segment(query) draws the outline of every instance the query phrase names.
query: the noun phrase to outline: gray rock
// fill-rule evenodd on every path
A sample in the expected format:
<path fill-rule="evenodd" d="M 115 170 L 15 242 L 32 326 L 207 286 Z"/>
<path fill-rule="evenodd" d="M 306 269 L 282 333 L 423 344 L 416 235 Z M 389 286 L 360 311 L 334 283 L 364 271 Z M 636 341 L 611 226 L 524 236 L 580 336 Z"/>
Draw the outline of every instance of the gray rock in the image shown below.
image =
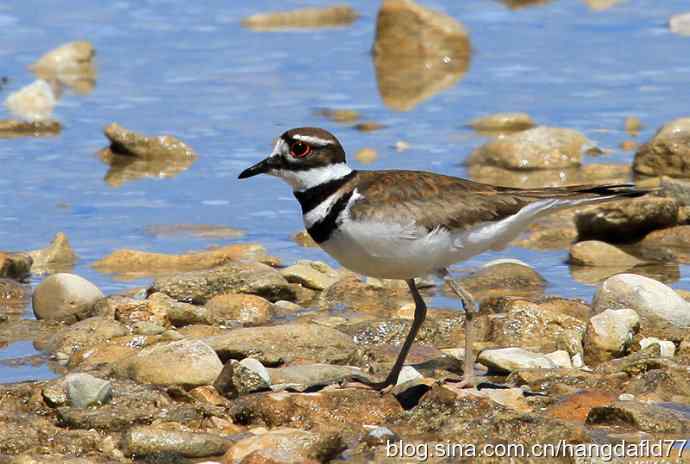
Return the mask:
<path fill-rule="evenodd" d="M 624 355 L 632 343 L 634 333 L 639 330 L 640 320 L 639 316 L 633 309 L 626 308 L 617 310 L 609 309 L 595 315 L 589 320 L 585 334 L 584 343 L 585 360 L 590 364 L 603 362 Z"/>
<path fill-rule="evenodd" d="M 490 368 L 499 372 L 511 372 L 518 369 L 529 368 L 557 368 L 556 364 L 544 355 L 539 353 L 530 352 L 521 348 L 511 347 L 512 348 L 491 349 L 482 351 L 479 355 L 478 362 Z"/>
<path fill-rule="evenodd" d="M 126 369 L 129 376 L 138 382 L 165 385 L 172 385 L 195 386 L 212 384 L 223 369 L 223 365 L 213 349 L 202 341 L 184 339 L 168 343 L 161 343 L 145 348 L 127 361 Z"/>
<path fill-rule="evenodd" d="M 655 344 L 659 345 L 660 351 L 662 357 L 671 358 L 674 356 L 676 349 L 675 345 L 672 341 L 666 340 L 661 340 L 655 337 L 648 337 L 640 340 L 640 348 L 643 350 L 650 346 Z"/>
<path fill-rule="evenodd" d="M 344 363 L 353 355 L 356 349 L 351 337 L 334 329 L 314 324 L 287 324 L 277 326 L 242 328 L 228 331 L 226 334 L 207 338 L 206 342 L 217 352 L 222 359 L 242 359 L 248 357 L 256 358 L 266 365 L 275 365 L 282 362 L 286 363 L 295 359 L 299 359 L 330 363 Z"/>
<path fill-rule="evenodd" d="M 599 313 L 609 309 L 631 308 L 641 316 L 658 317 L 680 327 L 690 327 L 690 304 L 683 299 L 671 288 L 653 279 L 633 274 L 618 274 L 601 283 L 594 297 L 592 305 L 595 313 Z"/>
<path fill-rule="evenodd" d="M 468 160 L 468 165 L 489 165 L 512 170 L 557 169 L 580 166 L 582 148 L 590 143 L 584 135 L 572 129 L 556 128 L 541 126 L 491 140 L 474 151 Z"/>
<path fill-rule="evenodd" d="M 54 381 L 49 382 L 41 389 L 42 396 L 45 402 L 52 407 L 58 407 L 67 404 L 68 398 L 65 386 L 65 378 L 61 378 Z"/>
<path fill-rule="evenodd" d="M 301 364 L 277 368 L 272 368 L 268 369 L 272 383 L 278 391 L 287 385 L 296 390 L 303 390 L 311 386 L 333 384 L 353 374 L 363 374 L 361 369 L 356 367 L 317 363 L 313 364 Z"/>
<path fill-rule="evenodd" d="M 165 327 L 155 323 L 147 321 L 140 321 L 132 324 L 132 330 L 134 334 L 141 335 L 159 335 L 166 331 Z"/>
<path fill-rule="evenodd" d="M 106 404 L 112 397 L 112 386 L 111 382 L 97 378 L 89 374 L 83 373 L 68 374 L 65 379 L 67 394 L 70 403 L 73 407 L 80 408 L 85 408 L 94 405 Z"/>
<path fill-rule="evenodd" d="M 409 381 L 423 377 L 414 367 L 407 365 L 401 369 L 396 385 L 399 385 Z"/>
<path fill-rule="evenodd" d="M 222 394 L 229 398 L 236 398 L 243 395 L 267 390 L 269 389 L 271 380 L 264 366 L 257 361 L 243 363 L 231 359 L 226 363 L 218 377 L 214 383 L 214 387 Z M 252 358 L 248 358 L 242 361 L 246 361 Z"/>
<path fill-rule="evenodd" d="M 37 319 L 55 320 L 71 323 L 87 317 L 92 314 L 95 303 L 105 295 L 93 284 L 87 280 L 77 275 L 65 273 L 58 273 L 50 276 L 43 280 L 36 288 L 32 297 L 33 310 Z"/>
<path fill-rule="evenodd" d="M 226 293 L 246 293 L 258 295 L 272 301 L 281 300 L 293 300 L 295 295 L 285 278 L 277 271 L 269 266 L 257 262 L 241 263 L 231 263 L 205 271 L 194 271 L 161 278 L 155 280 L 150 291 L 155 292 L 162 292 L 179 301 L 197 304 L 203 304 L 215 296 Z"/>
<path fill-rule="evenodd" d="M 165 429 L 153 426 L 138 426 L 128 430 L 124 436 L 124 447 L 128 456 L 152 456 L 171 455 L 189 458 L 200 458 L 221 455 L 231 446 L 232 442 L 222 436 L 210 433 Z"/>

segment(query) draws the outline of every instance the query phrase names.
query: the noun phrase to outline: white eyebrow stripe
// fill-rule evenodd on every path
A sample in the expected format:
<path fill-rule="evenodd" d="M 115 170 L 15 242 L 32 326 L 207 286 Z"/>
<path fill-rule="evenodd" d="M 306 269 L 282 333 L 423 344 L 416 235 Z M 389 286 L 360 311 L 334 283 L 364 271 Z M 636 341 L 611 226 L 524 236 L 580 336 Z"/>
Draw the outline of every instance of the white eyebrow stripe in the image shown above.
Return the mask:
<path fill-rule="evenodd" d="M 298 134 L 291 137 L 295 139 L 302 141 L 309 144 L 320 146 L 333 145 L 334 141 L 322 139 L 314 136 L 300 135 Z"/>

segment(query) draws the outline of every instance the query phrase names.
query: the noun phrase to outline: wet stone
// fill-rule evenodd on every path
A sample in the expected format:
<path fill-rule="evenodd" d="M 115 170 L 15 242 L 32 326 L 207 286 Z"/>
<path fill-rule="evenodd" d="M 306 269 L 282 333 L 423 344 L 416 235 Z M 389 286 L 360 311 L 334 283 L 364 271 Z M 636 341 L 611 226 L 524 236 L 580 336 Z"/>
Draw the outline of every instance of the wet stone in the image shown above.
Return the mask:
<path fill-rule="evenodd" d="M 78 408 L 85 408 L 90 406 L 103 404 L 110 400 L 112 396 L 112 384 L 108 381 L 93 376 L 85 373 L 78 373 L 74 374 L 70 374 L 65 377 L 65 384 L 69 401 L 72 406 Z"/>
<path fill-rule="evenodd" d="M 594 425 L 610 425 L 627 426 L 642 431 L 652 433 L 684 433 L 690 431 L 690 419 L 670 409 L 651 404 L 647 404 L 635 401 L 618 401 L 610 405 L 592 408 L 587 417 L 587 423 Z"/>
<path fill-rule="evenodd" d="M 244 325 L 260 325 L 269 321 L 273 315 L 273 305 L 267 300 L 256 295 L 227 293 L 215 296 L 208 301 L 205 306 L 209 313 L 209 319 L 214 323 L 224 325 L 230 325 L 234 322 L 238 322 Z"/>
<path fill-rule="evenodd" d="M 477 131 L 502 132 L 512 132 L 524 130 L 534 127 L 535 123 L 527 113 L 496 113 L 489 115 L 478 117 L 470 122 L 470 126 Z"/>
<path fill-rule="evenodd" d="M 49 121 L 33 121 L 11 120 L 4 119 L 6 120 L 0 120 L 0 138 L 8 138 L 32 136 L 36 137 L 45 136 L 53 136 L 59 134 L 62 128 L 61 124 L 57 121 L 47 120 Z"/>
<path fill-rule="evenodd" d="M 9 278 L 21 280 L 29 276 L 31 272 L 31 268 L 33 261 L 29 255 L 24 253 L 9 253 L 0 251 L 0 278 Z"/>
<path fill-rule="evenodd" d="M 196 158 L 195 152 L 188 146 L 174 137 L 170 136 L 148 137 L 129 130 L 115 123 L 112 123 L 104 129 L 104 133 L 111 143 L 111 150 L 116 153 L 133 156 L 146 159 L 157 158 L 170 158 L 175 157 Z"/>
<path fill-rule="evenodd" d="M 247 394 L 266 390 L 270 389 L 271 379 L 265 367 L 257 360 L 251 358 L 247 358 L 239 362 L 232 359 L 227 362 L 220 373 L 218 377 L 214 382 L 214 386 L 218 392 L 229 398 L 235 398 Z"/>
<path fill-rule="evenodd" d="M 215 296 L 226 293 L 245 293 L 258 295 L 270 300 L 294 300 L 294 293 L 283 276 L 276 270 L 266 265 L 259 263 L 229 263 L 219 267 L 205 271 L 196 271 L 183 273 L 168 277 L 162 277 L 155 280 L 149 292 L 162 292 L 179 301 L 197 304 L 203 304 Z"/>
<path fill-rule="evenodd" d="M 53 353 L 61 352 L 69 355 L 76 352 L 83 352 L 95 346 L 105 342 L 113 338 L 127 335 L 129 333 L 126 327 L 119 322 L 99 317 L 93 317 L 78 322 L 69 326 L 63 326 L 57 333 L 45 340 L 39 339 L 34 342 L 37 348 Z"/>
<path fill-rule="evenodd" d="M 71 245 L 65 233 L 59 232 L 48 246 L 42 249 L 31 251 L 29 254 L 33 261 L 31 270 L 34 274 L 59 272 L 70 269 L 78 258 Z"/>
<path fill-rule="evenodd" d="M 490 298 L 494 298 L 502 296 L 537 296 L 543 293 L 546 281 L 538 272 L 528 265 L 521 262 L 505 261 L 498 260 L 486 264 L 479 270 L 460 279 L 458 283 L 480 302 Z M 449 295 L 455 296 L 446 282 L 444 286 L 444 292 Z"/>
<path fill-rule="evenodd" d="M 667 175 L 674 177 L 690 177 L 690 164 L 688 160 L 690 156 L 690 118 L 680 118 L 672 121 L 660 128 L 651 140 L 641 146 L 635 156 L 633 167 L 634 171 L 640 174 L 652 176 Z"/>
<path fill-rule="evenodd" d="M 326 264 L 322 262 L 301 260 L 295 264 L 279 271 L 285 277 L 288 282 L 301 284 L 306 287 L 316 290 L 323 290 L 337 281 L 340 276 L 336 271 Z"/>
<path fill-rule="evenodd" d="M 631 267 L 643 263 L 640 259 L 614 246 L 604 242 L 592 240 L 575 243 L 570 247 L 569 260 L 571 264 L 583 266 L 601 266 L 608 267 L 612 266 L 625 267 Z"/>
<path fill-rule="evenodd" d="M 640 319 L 637 313 L 630 308 L 614 310 L 606 310 L 594 316 L 589 320 L 585 334 L 584 345 L 585 362 L 589 365 L 593 365 L 625 354 L 631 345 L 634 333 L 639 329 Z"/>
<path fill-rule="evenodd" d="M 580 166 L 582 148 L 590 143 L 584 135 L 574 130 L 541 126 L 491 140 L 474 151 L 468 160 L 468 165 L 489 165 L 511 170 L 556 169 Z"/>
<path fill-rule="evenodd" d="M 21 284 L 15 280 L 6 278 L 0 278 L 0 316 L 10 317 L 11 316 L 19 317 L 23 314 L 29 299 L 31 289 L 28 286 Z"/>

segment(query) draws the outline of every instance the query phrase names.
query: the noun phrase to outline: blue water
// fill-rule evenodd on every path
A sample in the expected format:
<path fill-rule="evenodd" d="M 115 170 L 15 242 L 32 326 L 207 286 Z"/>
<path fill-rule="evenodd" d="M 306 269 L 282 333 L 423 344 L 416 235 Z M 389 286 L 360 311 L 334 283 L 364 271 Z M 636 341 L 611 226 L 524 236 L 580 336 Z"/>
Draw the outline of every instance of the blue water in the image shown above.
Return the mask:
<path fill-rule="evenodd" d="M 379 96 L 370 52 L 378 2 L 350 1 L 363 16 L 350 27 L 304 31 L 256 32 L 240 27 L 240 19 L 257 12 L 330 3 L 317 1 L 193 2 L 177 0 L 98 2 L 83 0 L 11 0 L 0 5 L 0 74 L 11 80 L 0 92 L 0 99 L 35 79 L 26 67 L 46 51 L 71 40 L 89 39 L 97 50 L 98 75 L 95 90 L 86 96 L 66 91 L 54 112 L 65 128 L 58 137 L 0 140 L 0 160 L 5 174 L 0 179 L 0 249 L 25 250 L 44 247 L 58 230 L 66 233 L 81 259 L 73 271 L 93 281 L 107 293 L 145 284 L 149 281 L 121 282 L 90 269 L 90 263 L 121 247 L 174 253 L 232 242 L 176 236 L 156 237 L 144 232 L 149 225 L 184 223 L 220 224 L 247 230 L 243 241 L 259 242 L 288 263 L 298 259 L 329 259 L 319 251 L 298 247 L 288 237 L 302 228 L 298 207 L 286 185 L 267 177 L 238 182 L 237 173 L 269 152 L 272 139 L 291 126 L 318 125 L 335 132 L 351 155 L 364 146 L 378 150 L 378 159 L 367 169 L 396 168 L 432 170 L 458 176 L 467 175 L 461 161 L 485 139 L 464 127 L 475 116 L 501 111 L 526 111 L 540 124 L 578 129 L 613 153 L 594 162 L 630 163 L 633 155 L 617 148 L 621 141 L 631 138 L 622 130 L 625 116 L 638 115 L 646 126 L 637 140 L 646 141 L 661 124 L 688 113 L 690 38 L 671 35 L 666 24 L 670 15 L 690 10 L 687 0 L 623 0 L 606 11 L 592 11 L 583 0 L 561 0 L 514 11 L 494 0 L 424 1 L 427 6 L 444 10 L 468 28 L 474 51 L 468 72 L 457 84 L 403 113 L 386 108 Z M 200 156 L 192 168 L 171 179 L 146 178 L 114 188 L 103 182 L 108 169 L 95 152 L 106 145 L 101 129 L 112 121 L 148 134 L 172 133 L 191 145 Z M 497 257 L 515 257 L 534 265 L 549 281 L 548 293 L 590 299 L 594 288 L 574 282 L 565 263 L 566 251 L 542 252 L 513 248 L 501 253 L 489 253 L 462 265 L 470 268 Z M 315 108 L 357 108 L 365 119 L 387 124 L 387 129 L 365 134 L 315 115 Z M 400 154 L 391 147 L 398 139 L 410 143 L 412 148 Z M 0 365 L 0 381 L 11 381 L 17 374 Z M 686 268 L 675 287 L 689 288 Z"/>

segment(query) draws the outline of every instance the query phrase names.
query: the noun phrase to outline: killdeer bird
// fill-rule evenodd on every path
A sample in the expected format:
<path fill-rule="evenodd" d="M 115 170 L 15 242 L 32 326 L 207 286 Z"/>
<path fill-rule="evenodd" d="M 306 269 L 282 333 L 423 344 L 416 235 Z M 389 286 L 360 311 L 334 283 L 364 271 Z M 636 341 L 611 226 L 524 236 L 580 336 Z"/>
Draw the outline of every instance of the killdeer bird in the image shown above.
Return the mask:
<path fill-rule="evenodd" d="M 347 166 L 345 150 L 332 134 L 320 128 L 303 127 L 284 132 L 277 141 L 270 156 L 242 172 L 238 178 L 243 179 L 263 173 L 281 178 L 289 184 L 302 209 L 304 223 L 309 234 L 325 251 L 345 267 L 360 274 L 380 278 L 405 280 L 415 302 L 414 320 L 390 373 L 381 383 L 362 378 L 355 379 L 379 389 L 395 384 L 408 352 L 426 315 L 426 306 L 413 279 L 433 273 L 447 278 L 449 266 L 491 249 L 502 249 L 537 218 L 559 209 L 605 201 L 621 197 L 638 197 L 648 192 L 634 188 L 634 184 L 590 185 L 535 189 L 520 189 L 494 186 L 429 172 L 396 170 L 374 171 L 356 171 Z M 449 283 L 465 309 L 465 351 L 463 383 L 472 386 L 474 363 L 472 348 L 472 322 L 478 308 L 471 294 L 450 278 Z"/>

